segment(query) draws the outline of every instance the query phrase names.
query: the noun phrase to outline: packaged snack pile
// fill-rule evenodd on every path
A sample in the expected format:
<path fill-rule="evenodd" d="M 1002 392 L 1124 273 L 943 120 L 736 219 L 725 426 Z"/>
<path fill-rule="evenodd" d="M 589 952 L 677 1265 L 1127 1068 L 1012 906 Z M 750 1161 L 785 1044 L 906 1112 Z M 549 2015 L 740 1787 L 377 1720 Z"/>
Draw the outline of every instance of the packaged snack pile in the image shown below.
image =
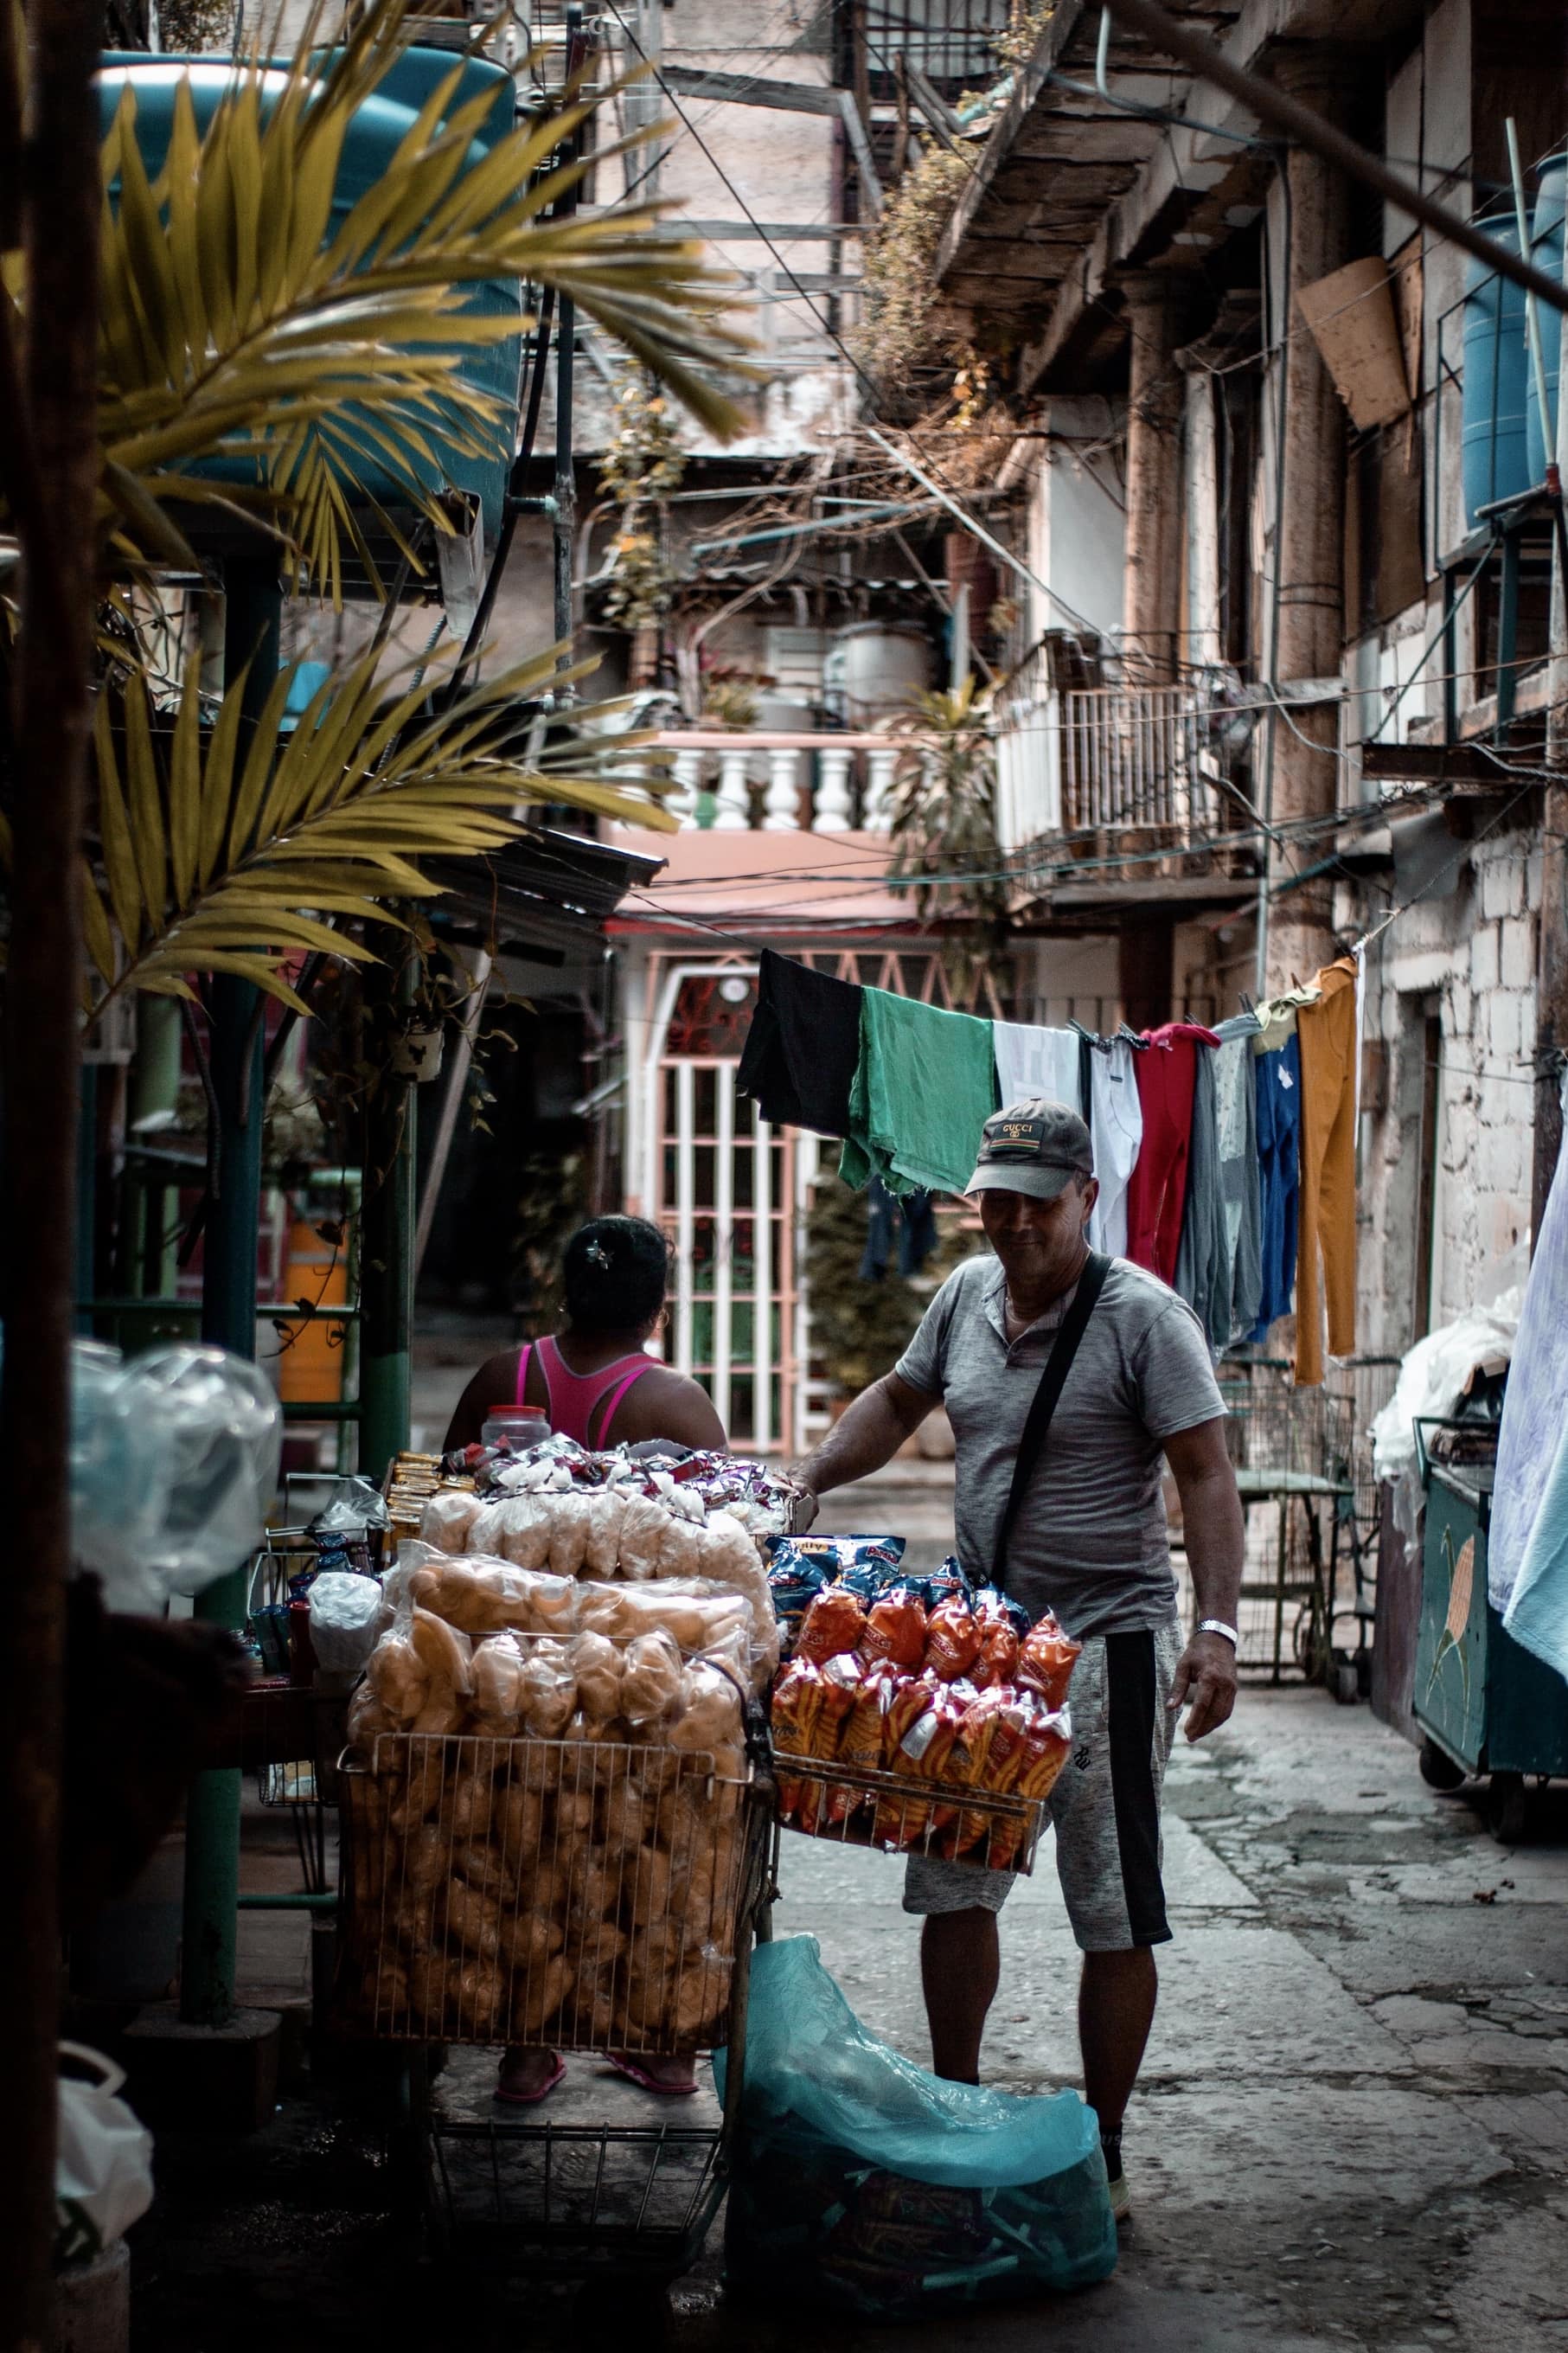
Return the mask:
<path fill-rule="evenodd" d="M 570 1493 L 585 1490 L 612 1490 L 652 1501 L 698 1524 L 717 1512 L 731 1517 L 758 1541 L 783 1535 L 790 1525 L 791 1485 L 760 1462 L 719 1452 L 689 1451 L 673 1444 L 659 1450 L 591 1451 L 567 1437 L 554 1436 L 521 1451 L 504 1443 L 471 1446 L 442 1460 L 440 1471 L 444 1480 L 471 1483 L 484 1498 Z"/>
<path fill-rule="evenodd" d="M 1025 1611 L 993 1588 L 970 1588 L 955 1561 L 927 1580 L 901 1575 L 896 1565 L 851 1561 L 835 1581 L 821 1585 L 798 1616 L 792 1660 L 774 1689 L 771 1712 L 782 1821 L 807 1832 L 1008 1868 L 1019 1854 L 1026 1824 L 963 1803 L 964 1792 L 1038 1799 L 1047 1795 L 1071 1748 L 1067 1690 L 1079 1649 L 1049 1612 L 1032 1627 Z M 865 1791 L 845 1778 L 789 1770 L 794 1757 L 888 1777 L 880 1790 Z M 794 1544 L 778 1547 L 771 1580 L 796 1573 Z"/>

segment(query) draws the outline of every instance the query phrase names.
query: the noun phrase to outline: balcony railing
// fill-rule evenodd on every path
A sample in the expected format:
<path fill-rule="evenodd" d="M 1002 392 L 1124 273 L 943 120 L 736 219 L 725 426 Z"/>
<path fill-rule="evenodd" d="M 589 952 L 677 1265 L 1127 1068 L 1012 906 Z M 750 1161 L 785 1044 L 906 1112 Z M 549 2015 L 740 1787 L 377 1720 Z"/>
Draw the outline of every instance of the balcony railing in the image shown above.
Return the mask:
<path fill-rule="evenodd" d="M 660 752 L 671 754 L 675 788 L 664 804 L 675 813 L 721 830 L 814 831 L 885 830 L 900 745 L 875 733 L 808 733 L 667 731 L 651 739 Z"/>
<path fill-rule="evenodd" d="M 1044 692 L 1009 704 L 998 732 L 998 824 L 1003 848 L 1014 849 L 1047 836 L 1149 836 L 1149 846 L 1184 851 L 1207 849 L 1222 823 L 1221 796 L 1198 698 L 1181 687 L 1134 689 L 1114 687 Z"/>

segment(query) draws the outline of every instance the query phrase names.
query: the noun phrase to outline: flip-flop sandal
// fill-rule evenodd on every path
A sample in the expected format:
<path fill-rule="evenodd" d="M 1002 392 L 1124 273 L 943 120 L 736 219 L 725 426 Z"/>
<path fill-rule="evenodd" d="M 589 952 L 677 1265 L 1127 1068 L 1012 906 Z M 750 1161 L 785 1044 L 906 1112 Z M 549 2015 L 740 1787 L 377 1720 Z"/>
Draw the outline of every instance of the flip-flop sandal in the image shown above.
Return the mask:
<path fill-rule="evenodd" d="M 504 2105 L 531 2105 L 539 2104 L 550 2095 L 559 2085 L 567 2073 L 565 2060 L 557 2052 L 554 2071 L 538 2089 L 531 2092 L 517 2092 L 502 2088 L 499 2083 L 492 2094 L 493 2101 Z"/>
<path fill-rule="evenodd" d="M 640 2088 L 660 2096 L 690 2096 L 700 2088 L 695 2080 L 689 2084 L 673 2084 L 660 2081 L 649 2074 L 630 2059 L 617 2054 L 608 2053 L 605 2060 L 611 2069 Z"/>

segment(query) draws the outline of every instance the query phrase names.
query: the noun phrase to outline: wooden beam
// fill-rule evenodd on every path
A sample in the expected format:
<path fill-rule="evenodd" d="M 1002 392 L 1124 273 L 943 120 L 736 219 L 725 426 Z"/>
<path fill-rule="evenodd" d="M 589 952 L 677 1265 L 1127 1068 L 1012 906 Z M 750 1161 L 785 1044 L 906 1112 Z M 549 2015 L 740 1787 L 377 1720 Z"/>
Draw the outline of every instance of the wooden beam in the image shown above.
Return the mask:
<path fill-rule="evenodd" d="M 843 93 L 827 85 L 805 84 L 662 64 L 658 78 L 663 87 L 672 95 L 705 100 L 834 117 L 839 115 Z"/>

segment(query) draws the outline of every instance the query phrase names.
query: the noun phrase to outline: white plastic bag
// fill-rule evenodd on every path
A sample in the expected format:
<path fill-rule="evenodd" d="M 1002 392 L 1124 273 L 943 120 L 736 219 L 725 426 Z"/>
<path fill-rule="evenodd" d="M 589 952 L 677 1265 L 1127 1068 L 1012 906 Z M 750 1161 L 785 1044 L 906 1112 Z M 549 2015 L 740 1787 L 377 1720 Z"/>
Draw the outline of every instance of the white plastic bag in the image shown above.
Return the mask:
<path fill-rule="evenodd" d="M 153 2137 L 118 2094 L 126 2080 L 123 2072 L 100 2052 L 76 2042 L 61 2042 L 59 2054 L 91 2072 L 91 2080 L 61 2074 L 58 2084 L 58 2137 L 56 2164 L 56 2190 L 58 2213 L 58 2262 L 69 2263 L 89 2261 L 120 2236 L 148 2210 L 153 2197 Z"/>
<path fill-rule="evenodd" d="M 379 1634 L 383 1605 L 382 1589 L 378 1579 L 353 1572 L 327 1570 L 315 1577 L 309 1590 L 310 1630 L 319 1670 L 330 1676 L 356 1676 L 363 1668 Z"/>

